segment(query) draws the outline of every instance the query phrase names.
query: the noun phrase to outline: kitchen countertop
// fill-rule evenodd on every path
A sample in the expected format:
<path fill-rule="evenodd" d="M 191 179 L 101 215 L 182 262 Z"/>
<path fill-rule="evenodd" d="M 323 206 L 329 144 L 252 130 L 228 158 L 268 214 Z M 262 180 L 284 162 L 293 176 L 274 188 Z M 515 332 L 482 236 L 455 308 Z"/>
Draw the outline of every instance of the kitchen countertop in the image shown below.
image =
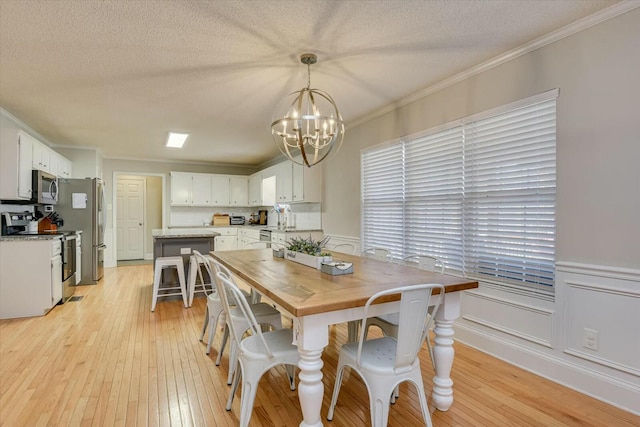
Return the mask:
<path fill-rule="evenodd" d="M 75 234 L 78 235 L 82 233 L 82 231 L 63 230 L 56 233 L 27 234 L 20 234 L 4 236 L 0 236 L 0 241 L 14 241 L 37 240 L 52 240 L 61 239 L 66 234 Z M 66 233 L 62 235 L 61 233 Z"/>
<path fill-rule="evenodd" d="M 318 232 L 322 232 L 324 230 L 320 229 L 296 228 L 295 229 L 279 230 L 277 226 L 257 225 L 229 225 L 219 226 L 208 225 L 206 226 L 170 226 L 167 230 L 171 230 L 173 231 L 189 229 L 190 230 L 202 230 L 222 228 L 244 228 L 260 230 L 265 230 L 274 232 L 291 233 Z"/>
<path fill-rule="evenodd" d="M 37 235 L 18 235 L 0 236 L 0 241 L 21 241 L 32 240 L 36 241 L 45 240 L 53 240 L 60 239 L 65 236 L 58 234 L 41 234 Z"/>
<path fill-rule="evenodd" d="M 215 232 L 215 230 L 202 227 L 192 227 L 188 228 L 176 228 L 154 229 L 152 231 L 152 238 L 172 238 L 215 237 L 220 235 L 220 233 Z"/>

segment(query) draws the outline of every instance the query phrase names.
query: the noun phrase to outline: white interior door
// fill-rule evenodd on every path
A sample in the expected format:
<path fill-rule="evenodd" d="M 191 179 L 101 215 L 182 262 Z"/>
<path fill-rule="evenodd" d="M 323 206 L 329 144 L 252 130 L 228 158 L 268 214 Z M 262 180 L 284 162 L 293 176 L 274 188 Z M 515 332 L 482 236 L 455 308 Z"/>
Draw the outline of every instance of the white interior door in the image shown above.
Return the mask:
<path fill-rule="evenodd" d="M 144 258 L 144 211 L 145 189 L 145 178 L 119 178 L 117 182 L 117 209 L 116 216 L 117 238 L 117 260 L 131 260 Z"/>

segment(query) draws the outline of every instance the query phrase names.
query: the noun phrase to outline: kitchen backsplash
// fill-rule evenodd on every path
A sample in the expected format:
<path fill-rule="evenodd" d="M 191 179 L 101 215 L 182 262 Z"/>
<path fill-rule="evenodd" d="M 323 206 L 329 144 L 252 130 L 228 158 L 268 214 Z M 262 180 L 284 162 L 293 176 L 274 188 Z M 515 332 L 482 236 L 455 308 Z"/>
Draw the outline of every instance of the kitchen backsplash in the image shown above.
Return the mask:
<path fill-rule="evenodd" d="M 173 227 L 194 226 L 201 226 L 210 224 L 213 214 L 216 213 L 240 216 L 244 216 L 247 224 L 251 213 L 257 213 L 259 208 L 229 208 L 223 207 L 217 208 L 211 207 L 171 207 L 170 211 L 169 226 Z M 303 204 L 291 204 L 291 216 L 297 229 L 322 229 L 321 220 L 321 205 L 318 203 L 307 203 Z M 271 211 L 268 216 L 268 225 L 277 226 L 277 214 Z M 270 209 L 266 207 L 263 209 Z"/>

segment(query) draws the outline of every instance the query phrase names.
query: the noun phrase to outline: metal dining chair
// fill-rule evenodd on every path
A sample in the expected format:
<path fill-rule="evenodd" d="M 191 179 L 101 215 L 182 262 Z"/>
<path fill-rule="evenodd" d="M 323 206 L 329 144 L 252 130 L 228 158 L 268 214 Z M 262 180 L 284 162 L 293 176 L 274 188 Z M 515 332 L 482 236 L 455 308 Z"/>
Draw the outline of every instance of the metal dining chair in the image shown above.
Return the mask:
<path fill-rule="evenodd" d="M 427 312 L 434 290 L 438 288 L 440 295 L 444 295 L 444 286 L 437 284 L 425 284 L 394 288 L 377 293 L 370 298 L 364 306 L 363 323 L 367 320 L 370 306 L 382 297 L 394 294 L 400 294 L 400 302 L 398 332 L 397 338 L 388 336 L 366 341 L 366 329 L 361 329 L 358 341 L 345 344 L 341 347 L 332 399 L 326 419 L 332 421 L 346 366 L 356 371 L 364 382 L 369 393 L 371 423 L 372 427 L 382 427 L 387 426 L 389 411 L 389 400 L 400 383 L 408 381 L 416 387 L 425 424 L 432 426 L 427 400 L 424 388 L 418 354 L 433 319 Z M 433 310 L 433 314 L 437 313 L 442 298 L 438 297 Z"/>
<path fill-rule="evenodd" d="M 371 247 L 362 251 L 361 255 L 367 257 L 373 258 L 382 261 L 390 261 L 390 250 L 386 248 L 378 247 Z"/>
<path fill-rule="evenodd" d="M 336 245 L 331 249 L 332 253 L 333 251 L 338 252 L 349 254 L 354 254 L 355 250 L 355 245 L 354 245 L 350 243 L 341 243 Z"/>
<path fill-rule="evenodd" d="M 299 360 L 298 349 L 293 343 L 293 331 L 289 329 L 279 329 L 268 332 L 262 332 L 261 326 L 250 305 L 246 300 L 240 290 L 226 274 L 219 272 L 216 277 L 216 281 L 223 306 L 228 318 L 242 318 L 242 322 L 233 321 L 228 324 L 234 347 L 238 349 L 235 373 L 231 391 L 227 401 L 226 410 L 230 411 L 241 378 L 243 382 L 241 392 L 241 410 L 239 424 L 242 427 L 248 426 L 250 420 L 258 386 L 262 376 L 273 367 L 284 364 L 289 378 L 290 389 L 295 391 L 295 369 Z M 247 329 L 251 330 L 251 336 L 243 338 Z"/>

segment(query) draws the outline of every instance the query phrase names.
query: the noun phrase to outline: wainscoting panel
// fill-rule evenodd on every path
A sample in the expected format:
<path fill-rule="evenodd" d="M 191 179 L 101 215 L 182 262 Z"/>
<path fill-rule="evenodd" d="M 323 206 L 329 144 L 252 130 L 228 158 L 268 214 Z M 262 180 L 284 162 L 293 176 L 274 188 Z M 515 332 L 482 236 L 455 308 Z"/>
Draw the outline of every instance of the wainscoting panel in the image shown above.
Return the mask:
<path fill-rule="evenodd" d="M 640 377 L 640 283 L 619 278 L 588 274 L 584 271 L 560 269 L 558 277 L 563 282 L 564 322 L 564 349 L 567 353 Z"/>
<path fill-rule="evenodd" d="M 455 324 L 456 339 L 525 369 L 636 414 L 640 414 L 640 270 L 562 262 L 556 262 L 555 301 L 531 301 L 516 295 L 510 296 L 508 292 L 497 293 L 496 289 L 480 289 L 464 292 L 461 305 L 461 316 Z"/>
<path fill-rule="evenodd" d="M 553 311 L 485 294 L 480 290 L 466 292 L 462 300 L 462 307 L 463 319 L 467 320 L 504 333 L 547 347 L 552 347 L 552 337 Z"/>

